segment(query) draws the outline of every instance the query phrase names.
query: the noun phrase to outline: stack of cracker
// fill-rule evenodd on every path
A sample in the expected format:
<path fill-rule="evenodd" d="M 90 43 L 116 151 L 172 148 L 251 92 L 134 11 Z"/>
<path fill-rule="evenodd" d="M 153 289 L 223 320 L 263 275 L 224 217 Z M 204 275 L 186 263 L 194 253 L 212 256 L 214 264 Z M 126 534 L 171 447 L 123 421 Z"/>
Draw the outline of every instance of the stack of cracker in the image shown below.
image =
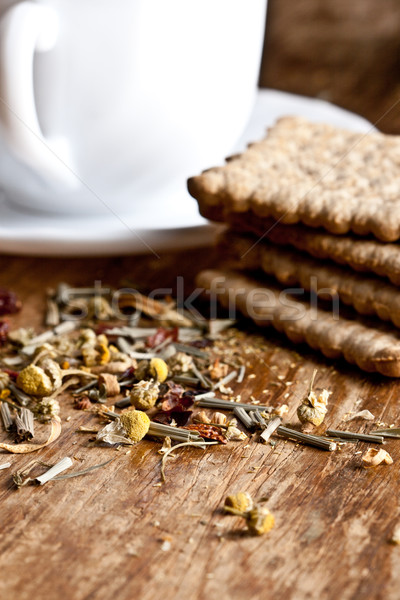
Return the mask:
<path fill-rule="evenodd" d="M 269 130 L 265 139 L 251 145 L 241 154 L 229 158 L 224 166 L 210 169 L 188 181 L 189 192 L 198 202 L 201 214 L 211 220 L 225 223 L 227 227 L 218 243 L 234 268 L 204 271 L 198 275 L 198 285 L 210 291 L 216 278 L 224 277 L 224 287 L 219 283 L 218 298 L 225 306 L 234 302 L 239 310 L 262 326 L 272 325 L 296 343 L 304 342 L 331 358 L 342 357 L 366 371 L 375 371 L 391 377 L 400 377 L 400 280 L 400 137 L 378 133 L 360 134 L 338 129 L 329 125 L 312 123 L 301 118 L 284 117 Z M 310 291 L 322 298 L 331 296 L 333 290 L 341 302 L 338 316 L 328 305 L 315 307 L 310 301 Z M 288 299 L 283 286 L 303 289 Z M 352 307 L 343 311 L 342 304 Z"/>

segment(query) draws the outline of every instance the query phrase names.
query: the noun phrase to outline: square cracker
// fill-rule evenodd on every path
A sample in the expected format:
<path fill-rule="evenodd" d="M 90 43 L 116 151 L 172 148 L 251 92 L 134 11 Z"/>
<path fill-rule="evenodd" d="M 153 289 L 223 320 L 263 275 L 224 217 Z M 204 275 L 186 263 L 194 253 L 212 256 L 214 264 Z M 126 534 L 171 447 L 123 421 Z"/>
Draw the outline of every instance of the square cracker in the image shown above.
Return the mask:
<path fill-rule="evenodd" d="M 262 222 L 253 214 L 245 214 L 233 213 L 226 217 L 228 222 L 234 230 L 241 233 L 250 232 L 257 236 L 253 241 L 254 246 L 264 240 L 268 240 L 281 246 L 289 246 L 305 252 L 321 260 L 328 259 L 342 265 L 346 265 L 359 272 L 372 273 L 388 279 L 396 286 L 400 286 L 400 244 L 383 242 L 372 238 L 364 238 L 353 235 L 344 235 L 340 236 L 329 233 L 322 229 L 314 229 L 301 225 L 283 225 L 271 219 L 266 219 Z M 209 219 L 214 220 L 211 213 Z"/>
<path fill-rule="evenodd" d="M 383 280 L 379 277 L 361 274 L 345 267 L 335 265 L 329 261 L 322 261 L 288 248 L 283 248 L 264 240 L 255 245 L 253 236 L 240 234 L 229 229 L 219 235 L 218 245 L 225 258 L 232 262 L 234 267 L 246 271 L 263 271 L 266 275 L 274 277 L 279 283 L 289 287 L 297 286 L 299 290 L 313 291 L 317 292 L 319 297 L 330 300 L 337 297 L 342 303 L 353 307 L 359 314 L 377 316 L 384 321 L 391 321 L 395 326 L 400 328 L 400 293 L 397 287 Z"/>
<path fill-rule="evenodd" d="M 232 157 L 224 166 L 212 168 L 188 180 L 188 188 L 191 195 L 198 200 L 202 215 L 213 213 L 221 219 L 227 213 L 253 213 L 260 221 L 271 216 L 285 225 L 301 222 L 312 227 L 321 227 L 335 234 L 344 234 L 352 231 L 358 235 L 372 234 L 383 241 L 394 241 L 400 239 L 400 137 L 378 133 L 362 134 L 339 129 L 327 124 L 313 123 L 298 117 L 283 117 L 269 130 L 265 139 L 250 145 L 242 154 Z"/>
<path fill-rule="evenodd" d="M 295 297 L 289 299 L 277 286 L 246 277 L 236 271 L 216 270 L 207 270 L 199 273 L 196 280 L 198 286 L 208 292 L 211 303 L 216 297 L 224 306 L 235 307 L 261 327 L 273 326 L 277 330 L 283 333 L 293 342 L 297 344 L 305 342 L 314 349 L 318 350 L 327 357 L 334 359 L 342 357 L 348 362 L 356 365 L 362 370 L 371 372 L 375 371 L 390 377 L 400 377 L 400 337 L 381 323 L 373 327 L 359 319 L 334 318 L 330 312 L 322 310 L 315 311 L 308 303 L 302 302 Z"/>

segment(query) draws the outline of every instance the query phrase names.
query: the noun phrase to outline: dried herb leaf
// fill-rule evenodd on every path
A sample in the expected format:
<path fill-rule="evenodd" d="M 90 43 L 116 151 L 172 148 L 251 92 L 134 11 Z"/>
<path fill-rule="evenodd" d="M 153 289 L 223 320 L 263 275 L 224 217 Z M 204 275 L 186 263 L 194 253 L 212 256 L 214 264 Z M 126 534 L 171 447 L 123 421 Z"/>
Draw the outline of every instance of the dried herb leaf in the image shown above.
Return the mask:
<path fill-rule="evenodd" d="M 104 462 L 87 468 L 87 469 L 75 472 L 60 476 L 54 477 L 53 480 L 61 480 L 85 475 L 89 473 L 94 470 L 101 468 L 114 461 L 114 460 L 119 457 L 117 456 Z"/>

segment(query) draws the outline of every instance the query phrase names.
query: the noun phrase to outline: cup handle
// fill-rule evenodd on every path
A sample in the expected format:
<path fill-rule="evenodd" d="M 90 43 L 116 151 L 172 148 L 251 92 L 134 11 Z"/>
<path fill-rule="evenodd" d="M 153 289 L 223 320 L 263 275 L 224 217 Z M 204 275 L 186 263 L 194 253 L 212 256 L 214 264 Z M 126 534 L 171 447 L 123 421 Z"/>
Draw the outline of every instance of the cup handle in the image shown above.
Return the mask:
<path fill-rule="evenodd" d="M 3 135 L 10 151 L 22 162 L 46 180 L 63 185 L 76 185 L 77 179 L 58 152 L 55 146 L 45 139 L 40 126 L 35 103 L 33 69 L 35 52 L 45 52 L 54 47 L 58 36 L 58 14 L 49 6 L 26 1 L 15 5 L 6 11 L 0 21 L 0 122 Z"/>

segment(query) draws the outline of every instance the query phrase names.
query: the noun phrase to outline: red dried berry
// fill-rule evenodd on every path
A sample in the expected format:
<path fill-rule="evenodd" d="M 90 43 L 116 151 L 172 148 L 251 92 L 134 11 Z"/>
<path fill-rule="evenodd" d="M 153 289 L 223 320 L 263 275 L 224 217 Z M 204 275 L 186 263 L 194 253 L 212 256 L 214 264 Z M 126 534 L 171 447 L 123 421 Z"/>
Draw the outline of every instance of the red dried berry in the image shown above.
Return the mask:
<path fill-rule="evenodd" d="M 4 288 L 0 288 L 0 315 L 10 314 L 15 313 L 19 311 L 21 307 L 21 303 L 16 294 L 13 292 Z"/>
<path fill-rule="evenodd" d="M 163 424 L 170 424 L 174 421 L 177 425 L 179 427 L 186 425 L 192 414 L 192 411 L 188 410 L 186 411 L 180 410 L 182 411 L 176 411 L 173 410 L 169 411 L 161 411 L 156 414 L 152 419 L 154 421 Z"/>
<path fill-rule="evenodd" d="M 89 398 L 90 397 L 85 396 L 80 398 L 76 398 L 74 401 L 74 408 L 77 410 L 87 410 L 91 408 L 92 404 Z"/>
<path fill-rule="evenodd" d="M 183 411 L 193 405 L 194 401 L 194 393 L 190 391 L 185 391 L 181 385 L 168 381 L 162 389 L 159 399 L 162 402 L 161 407 L 163 411 Z"/>
<path fill-rule="evenodd" d="M 7 341 L 8 339 L 9 325 L 7 321 L 0 321 L 0 346 L 4 345 Z"/>
<path fill-rule="evenodd" d="M 16 381 L 19 374 L 19 372 L 11 369 L 5 368 L 3 368 L 2 371 L 8 374 L 12 381 Z"/>
<path fill-rule="evenodd" d="M 200 434 L 201 437 L 212 440 L 216 440 L 223 444 L 227 444 L 227 439 L 221 433 L 221 429 L 217 427 L 212 425 L 202 424 L 190 424 L 192 425 L 187 425 L 182 428 L 184 429 L 196 431 Z"/>
<path fill-rule="evenodd" d="M 172 329 L 168 329 L 163 327 L 157 329 L 156 333 L 150 336 L 146 340 L 146 344 L 148 348 L 153 348 L 159 345 L 163 342 L 168 339 L 172 342 L 178 341 L 178 328 L 176 327 Z"/>
<path fill-rule="evenodd" d="M 190 346 L 200 349 L 212 346 L 213 345 L 213 341 L 206 338 L 204 338 L 200 340 L 195 340 L 188 343 Z"/>

